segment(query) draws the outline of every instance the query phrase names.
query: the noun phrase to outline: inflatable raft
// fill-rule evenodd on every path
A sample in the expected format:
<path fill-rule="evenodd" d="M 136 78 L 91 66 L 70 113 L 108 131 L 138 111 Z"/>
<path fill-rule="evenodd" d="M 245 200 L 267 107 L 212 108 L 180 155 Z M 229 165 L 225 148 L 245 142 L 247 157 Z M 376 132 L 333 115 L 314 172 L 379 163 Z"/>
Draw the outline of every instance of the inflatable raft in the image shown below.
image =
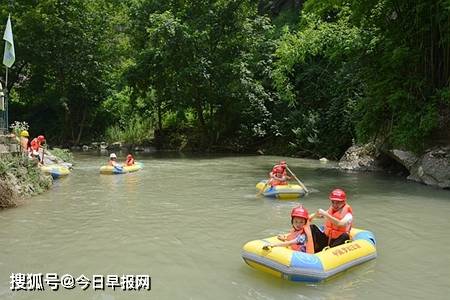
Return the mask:
<path fill-rule="evenodd" d="M 275 247 L 268 250 L 262 250 L 263 246 L 270 242 L 279 242 L 276 236 L 260 240 L 251 241 L 244 245 L 242 255 L 245 262 L 252 267 L 262 271 L 290 281 L 313 282 L 318 282 L 345 270 L 369 260 L 376 258 L 377 254 L 376 249 L 376 241 L 374 235 L 369 231 L 356 229 L 352 229 L 350 235 L 352 240 L 342 245 L 331 248 L 327 248 L 318 253 L 312 254 L 291 250 L 290 248 L 282 247 Z"/>
<path fill-rule="evenodd" d="M 128 173 L 135 172 L 143 168 L 143 164 L 138 162 L 137 161 L 134 165 L 130 166 L 115 167 L 111 166 L 102 166 L 100 169 L 100 173 L 103 174 L 111 175 L 124 174 Z"/>
<path fill-rule="evenodd" d="M 63 165 L 60 165 L 55 164 L 51 165 L 44 165 L 39 168 L 45 173 L 51 175 L 53 179 L 56 179 L 66 175 L 70 174 L 70 172 L 69 168 Z"/>
<path fill-rule="evenodd" d="M 256 186 L 259 192 L 264 189 L 262 195 L 269 197 L 274 197 L 281 200 L 286 200 L 300 198 L 306 194 L 305 190 L 299 185 L 295 184 L 282 185 L 278 185 L 273 187 L 269 185 L 266 185 L 267 180 L 261 180 Z"/>

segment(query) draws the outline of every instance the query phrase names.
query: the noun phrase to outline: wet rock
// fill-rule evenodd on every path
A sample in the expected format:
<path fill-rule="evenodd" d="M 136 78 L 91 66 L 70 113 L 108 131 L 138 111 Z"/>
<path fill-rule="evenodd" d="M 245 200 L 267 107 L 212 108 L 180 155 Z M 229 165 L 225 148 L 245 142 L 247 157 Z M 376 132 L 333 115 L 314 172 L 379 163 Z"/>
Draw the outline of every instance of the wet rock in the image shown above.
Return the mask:
<path fill-rule="evenodd" d="M 89 150 L 89 146 L 87 145 L 83 145 L 82 148 L 83 151 L 88 151 Z"/>
<path fill-rule="evenodd" d="M 377 160 L 379 153 L 376 147 L 373 143 L 362 145 L 356 145 L 352 146 L 346 151 L 341 159 L 338 164 L 340 168 L 345 170 L 360 171 L 381 171 L 382 169 L 378 164 Z"/>

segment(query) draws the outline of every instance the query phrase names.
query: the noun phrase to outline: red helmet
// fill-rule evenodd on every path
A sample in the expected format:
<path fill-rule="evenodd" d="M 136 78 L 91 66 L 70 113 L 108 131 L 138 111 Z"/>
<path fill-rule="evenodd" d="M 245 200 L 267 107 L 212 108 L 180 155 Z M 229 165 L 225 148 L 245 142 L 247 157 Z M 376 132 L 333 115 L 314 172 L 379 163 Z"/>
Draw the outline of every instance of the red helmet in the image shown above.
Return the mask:
<path fill-rule="evenodd" d="M 334 189 L 329 195 L 329 200 L 336 201 L 341 201 L 345 202 L 347 198 L 346 195 L 346 193 L 341 189 Z"/>
<path fill-rule="evenodd" d="M 45 141 L 45 137 L 42 135 L 40 135 L 37 137 L 38 141 L 43 142 L 41 141 Z"/>
<path fill-rule="evenodd" d="M 300 207 L 294 207 L 291 212 L 291 217 L 299 217 L 303 218 L 307 220 L 309 219 L 309 214 L 307 210 L 307 209 L 302 206 L 298 206 Z"/>

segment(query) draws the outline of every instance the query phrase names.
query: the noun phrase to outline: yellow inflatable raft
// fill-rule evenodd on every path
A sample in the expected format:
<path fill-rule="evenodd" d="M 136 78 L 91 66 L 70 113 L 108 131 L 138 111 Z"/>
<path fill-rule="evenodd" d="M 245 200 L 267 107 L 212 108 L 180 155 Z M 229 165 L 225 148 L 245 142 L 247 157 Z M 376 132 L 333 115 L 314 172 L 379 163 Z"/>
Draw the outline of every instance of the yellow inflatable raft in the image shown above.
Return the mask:
<path fill-rule="evenodd" d="M 352 229 L 350 235 L 352 240 L 342 245 L 325 249 L 319 253 L 311 254 L 295 251 L 285 247 L 275 247 L 268 250 L 263 250 L 263 246 L 271 242 L 279 242 L 276 236 L 260 240 L 251 241 L 244 245 L 242 253 L 242 257 L 247 264 L 257 269 L 281 278 L 293 281 L 312 282 L 317 282 L 325 279 L 335 274 L 366 261 L 376 258 L 377 254 L 375 245 L 376 243 L 374 235 L 369 231 L 357 229 Z"/>
<path fill-rule="evenodd" d="M 55 179 L 59 178 L 66 175 L 70 174 L 70 169 L 65 166 L 61 165 L 53 164 L 51 165 L 46 165 L 40 166 L 40 169 L 45 173 L 50 175 Z"/>
<path fill-rule="evenodd" d="M 299 198 L 306 194 L 305 190 L 299 185 L 295 184 L 282 185 L 278 185 L 273 187 L 267 184 L 266 186 L 267 180 L 261 180 L 256 186 L 258 191 L 264 190 L 262 194 L 267 197 L 274 197 L 281 200 L 287 200 Z"/>
<path fill-rule="evenodd" d="M 135 172 L 143 168 L 143 164 L 138 162 L 137 161 L 134 165 L 130 166 L 112 167 L 114 166 L 102 166 L 100 169 L 100 173 L 103 174 L 112 175 L 123 174 L 128 173 Z"/>

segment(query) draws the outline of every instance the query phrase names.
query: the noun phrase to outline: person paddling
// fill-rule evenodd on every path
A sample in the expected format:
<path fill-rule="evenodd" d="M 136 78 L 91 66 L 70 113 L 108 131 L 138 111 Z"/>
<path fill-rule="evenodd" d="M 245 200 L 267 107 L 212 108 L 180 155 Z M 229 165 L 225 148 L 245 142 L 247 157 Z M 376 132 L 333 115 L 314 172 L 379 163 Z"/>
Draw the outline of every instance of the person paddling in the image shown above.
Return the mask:
<path fill-rule="evenodd" d="M 269 178 L 270 178 L 268 183 L 272 186 L 282 185 L 286 185 L 288 184 L 288 180 L 292 178 L 291 177 L 287 175 L 287 171 L 286 170 L 287 166 L 286 161 L 282 160 L 284 161 L 280 161 L 280 163 L 274 166 L 272 170 L 269 174 Z"/>
<path fill-rule="evenodd" d="M 328 210 L 318 209 L 317 212 L 311 215 L 310 220 L 317 218 L 325 218 L 324 231 L 320 233 L 317 239 L 318 247 L 321 251 L 325 246 L 334 247 L 345 243 L 345 241 L 350 239 L 350 232 L 353 221 L 353 212 L 351 206 L 347 202 L 347 196 L 344 190 L 340 189 L 333 189 L 329 195 L 329 199 L 331 204 Z"/>

